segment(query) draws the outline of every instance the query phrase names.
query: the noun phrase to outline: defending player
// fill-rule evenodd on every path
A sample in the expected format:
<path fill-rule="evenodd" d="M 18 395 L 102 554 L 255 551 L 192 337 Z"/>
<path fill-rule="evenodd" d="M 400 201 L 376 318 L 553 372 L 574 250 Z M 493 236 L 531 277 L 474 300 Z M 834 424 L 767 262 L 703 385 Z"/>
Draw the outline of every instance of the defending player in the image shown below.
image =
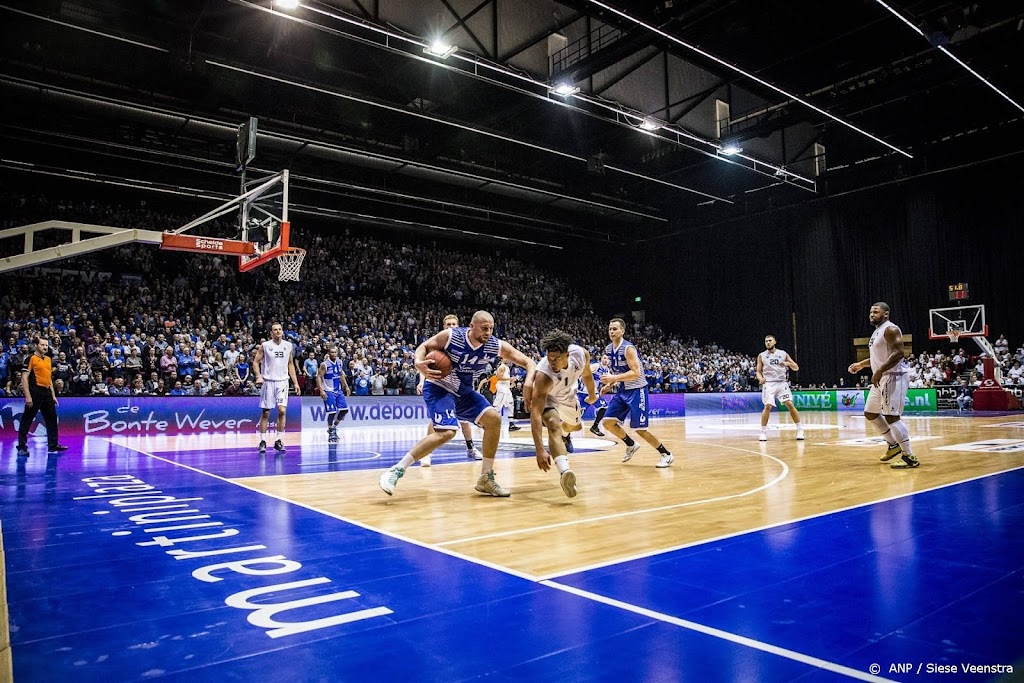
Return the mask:
<path fill-rule="evenodd" d="M 317 372 L 316 379 L 320 394 L 325 404 L 325 409 L 328 425 L 328 443 L 337 443 L 339 439 L 336 431 L 337 425 L 347 414 L 349 410 L 347 404 L 346 395 L 352 394 L 343 370 L 343 362 L 338 358 L 339 350 L 337 345 L 331 345 L 328 350 L 328 355 L 320 364 Z"/>
<path fill-rule="evenodd" d="M 468 422 L 460 422 L 460 428 L 464 437 L 466 446 L 466 457 L 477 460 L 481 460 L 484 456 L 475 445 L 472 433 L 472 425 Z M 459 326 L 459 319 L 457 315 L 451 314 L 447 314 L 443 320 L 443 330 L 451 329 Z M 420 377 L 416 390 L 418 395 L 422 395 L 424 386 L 425 377 L 421 372 Z M 426 467 L 431 466 L 431 457 L 429 454 L 420 459 L 420 465 Z M 428 424 L 428 435 L 434 434 L 434 427 L 432 422 Z"/>
<path fill-rule="evenodd" d="M 577 493 L 575 473 L 570 469 L 563 435 L 582 429 L 581 406 L 576 393 L 576 387 L 581 383 L 586 389 L 586 403 L 593 404 L 598 400 L 588 352 L 572 342 L 571 336 L 559 330 L 554 330 L 541 339 L 540 346 L 546 355 L 538 364 L 532 391 L 531 418 L 531 431 L 534 442 L 538 467 L 547 472 L 552 465 L 552 455 L 560 476 L 560 484 L 567 497 L 575 497 Z M 549 452 L 543 447 L 543 427 L 547 427 Z"/>
<path fill-rule="evenodd" d="M 501 431 L 501 416 L 475 388 L 476 376 L 488 365 L 493 365 L 499 357 L 526 368 L 529 387 L 524 389 L 524 399 L 529 407 L 533 380 L 536 369 L 535 363 L 511 345 L 493 336 L 494 318 L 486 311 L 476 311 L 468 328 L 458 327 L 443 330 L 416 348 L 416 367 L 425 378 L 423 393 L 435 433 L 429 434 L 418 443 L 394 466 L 381 475 L 379 485 L 386 494 L 393 495 L 397 483 L 408 467 L 451 439 L 458 428 L 458 421 L 473 422 L 484 429 L 482 467 L 475 488 L 479 492 L 498 497 L 507 497 L 511 494 L 495 481 L 494 462 Z M 432 368 L 433 361 L 428 361 L 425 356 L 431 351 L 443 351 L 451 358 L 453 367 L 451 374 L 442 378 L 440 372 Z"/>
<path fill-rule="evenodd" d="M 805 437 L 799 414 L 794 405 L 792 392 L 788 380 L 788 370 L 799 371 L 799 366 L 786 352 L 776 348 L 776 338 L 772 335 L 767 335 L 764 339 L 766 350 L 758 355 L 756 363 L 756 378 L 762 386 L 762 400 L 764 407 L 761 416 L 761 425 L 759 441 L 768 441 L 766 430 L 772 407 L 778 403 L 785 405 L 797 427 L 796 439 L 803 441 Z"/>
<path fill-rule="evenodd" d="M 276 425 L 277 429 L 277 439 L 274 444 L 274 449 L 281 454 L 286 450 L 282 440 L 285 430 L 289 385 L 289 378 L 298 391 L 298 383 L 293 360 L 294 348 L 293 343 L 284 339 L 283 326 L 279 323 L 274 323 L 271 327 L 271 339 L 263 342 L 258 347 L 252 364 L 255 374 L 255 382 L 257 386 L 262 385 L 260 399 L 261 415 L 259 423 L 259 431 L 260 437 L 259 450 L 261 454 L 266 452 L 266 435 L 270 410 L 277 407 Z"/>
<path fill-rule="evenodd" d="M 888 443 L 887 451 L 881 458 L 882 463 L 900 457 L 889 466 L 895 469 L 917 468 L 921 463 L 913 453 L 908 429 L 901 419 L 907 392 L 909 388 L 909 366 L 904 357 L 904 344 L 901 329 L 889 320 L 890 308 L 885 302 L 876 302 L 870 309 L 869 320 L 876 327 L 869 340 L 869 358 L 849 365 L 848 371 L 854 375 L 869 366 L 872 370 L 871 386 L 865 404 L 864 417 L 872 423 Z"/>
<path fill-rule="evenodd" d="M 621 425 L 623 419 L 629 415 L 631 428 L 662 455 L 655 467 L 668 468 L 674 460 L 672 453 L 667 450 L 657 437 L 649 432 L 648 417 L 649 396 L 647 383 L 639 353 L 632 343 L 624 339 L 625 321 L 620 318 L 610 320 L 608 332 L 611 343 L 606 348 L 606 354 L 609 358 L 609 373 L 600 378 L 603 386 L 619 383 L 619 389 L 609 404 L 603 424 L 604 428 L 625 443 L 627 448 L 621 462 L 628 462 L 641 446 L 627 435 Z"/>

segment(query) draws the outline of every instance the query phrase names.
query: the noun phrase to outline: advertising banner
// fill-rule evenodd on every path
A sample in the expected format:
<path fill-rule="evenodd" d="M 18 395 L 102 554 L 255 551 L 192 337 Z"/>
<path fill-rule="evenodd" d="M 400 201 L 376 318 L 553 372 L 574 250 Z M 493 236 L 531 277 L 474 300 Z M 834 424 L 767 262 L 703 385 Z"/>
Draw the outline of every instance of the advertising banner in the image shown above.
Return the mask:
<path fill-rule="evenodd" d="M 852 388 L 850 389 L 841 389 L 833 392 L 836 396 L 836 405 L 838 411 L 863 412 L 867 392 L 862 389 Z"/>
<path fill-rule="evenodd" d="M 424 425 L 430 421 L 424 400 L 421 396 L 350 396 L 346 398 L 349 409 L 348 416 L 337 426 L 344 428 L 379 425 Z M 319 397 L 302 397 L 302 429 L 325 429 L 327 424 L 326 412 L 324 403 Z"/>
<path fill-rule="evenodd" d="M 650 400 L 649 417 L 654 418 L 681 417 L 686 414 L 687 394 L 683 393 L 676 394 L 650 394 Z M 592 407 L 587 407 L 590 408 L 587 412 L 592 416 L 588 419 L 592 419 L 593 411 Z M 606 401 L 610 399 L 610 396 L 606 396 Z"/>
<path fill-rule="evenodd" d="M 809 411 L 833 411 L 837 410 L 836 392 L 829 390 L 801 390 L 793 392 L 793 397 L 794 405 L 798 411 L 804 412 Z"/>
<path fill-rule="evenodd" d="M 686 415 L 710 415 L 760 412 L 763 408 L 760 392 L 728 392 L 724 393 L 691 393 L 685 394 L 686 398 Z"/>
<path fill-rule="evenodd" d="M 260 414 L 259 397 L 67 397 L 59 399 L 58 411 L 60 434 L 73 435 L 113 436 L 118 435 L 131 436 L 255 432 Z M 0 399 L 0 439 L 16 439 L 24 407 L 24 399 Z M 290 397 L 288 407 L 288 421 L 297 421 L 300 417 L 300 401 L 298 397 Z M 30 432 L 33 436 L 44 436 L 46 432 L 39 415 Z"/>

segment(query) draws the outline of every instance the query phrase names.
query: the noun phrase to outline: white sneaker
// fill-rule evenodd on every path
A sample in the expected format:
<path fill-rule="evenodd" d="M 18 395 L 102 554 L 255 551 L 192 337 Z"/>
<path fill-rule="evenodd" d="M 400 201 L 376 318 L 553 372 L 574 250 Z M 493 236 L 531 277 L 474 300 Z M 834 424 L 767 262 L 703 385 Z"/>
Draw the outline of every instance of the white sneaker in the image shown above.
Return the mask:
<path fill-rule="evenodd" d="M 674 461 L 674 457 L 671 453 L 661 454 L 661 457 L 656 465 L 657 468 L 666 468 L 670 466 Z"/>
<path fill-rule="evenodd" d="M 560 484 L 567 497 L 571 498 L 577 496 L 576 479 L 576 475 L 571 469 L 564 472 L 560 475 Z"/>
<path fill-rule="evenodd" d="M 630 461 L 634 455 L 640 448 L 640 443 L 635 443 L 631 446 L 627 447 L 626 451 L 622 459 L 623 463 Z"/>
<path fill-rule="evenodd" d="M 380 476 L 379 483 L 380 488 L 389 496 L 393 495 L 397 482 L 404 474 L 404 468 L 395 466 L 385 472 Z"/>
<path fill-rule="evenodd" d="M 802 428 L 798 428 L 796 436 L 796 440 L 804 440 L 805 438 L 805 434 L 803 429 Z"/>
<path fill-rule="evenodd" d="M 477 460 L 482 460 L 483 458 L 482 452 L 476 447 L 470 449 L 472 450 L 467 449 L 467 457 Z"/>
<path fill-rule="evenodd" d="M 481 474 L 475 487 L 476 491 L 496 497 L 509 497 L 511 493 L 495 481 L 495 474 L 493 470 L 486 473 Z"/>
<path fill-rule="evenodd" d="M 758 441 L 764 442 L 768 441 L 768 438 L 765 431 L 761 431 L 759 437 Z"/>
<path fill-rule="evenodd" d="M 419 460 L 420 467 L 430 467 L 432 463 L 431 462 L 431 455 L 427 455 Z"/>

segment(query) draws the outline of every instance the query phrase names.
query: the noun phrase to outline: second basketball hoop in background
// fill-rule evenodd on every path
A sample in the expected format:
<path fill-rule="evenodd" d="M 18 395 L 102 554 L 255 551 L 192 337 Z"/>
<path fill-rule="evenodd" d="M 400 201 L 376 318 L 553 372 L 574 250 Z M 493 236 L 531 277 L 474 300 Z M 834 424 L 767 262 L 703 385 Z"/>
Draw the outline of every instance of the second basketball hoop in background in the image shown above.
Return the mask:
<path fill-rule="evenodd" d="M 291 247 L 284 253 L 277 257 L 278 262 L 280 266 L 279 281 L 300 281 L 300 269 L 306 254 L 306 249 Z"/>

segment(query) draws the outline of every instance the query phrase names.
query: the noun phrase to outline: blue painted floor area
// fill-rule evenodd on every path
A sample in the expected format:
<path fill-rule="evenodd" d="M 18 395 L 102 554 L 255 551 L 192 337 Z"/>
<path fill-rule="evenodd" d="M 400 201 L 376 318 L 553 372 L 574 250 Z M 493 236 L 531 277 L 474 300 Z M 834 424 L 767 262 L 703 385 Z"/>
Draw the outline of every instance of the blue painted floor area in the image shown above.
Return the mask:
<path fill-rule="evenodd" d="M 993 664 L 1015 665 L 1016 677 L 1024 668 L 1024 631 L 1021 627 L 1024 599 L 1024 470 L 1015 471 L 895 500 L 555 579 L 560 583 L 864 671 L 873 663 Z M 999 675 L 960 674 L 962 680 L 996 680 Z M 883 669 L 882 675 L 900 680 L 921 680 L 920 676 L 889 674 Z M 948 681 L 957 676 L 932 674 Z"/>
<path fill-rule="evenodd" d="M 122 681 L 151 679 L 201 681 L 380 681 L 549 680 L 666 681 L 723 679 L 744 680 L 793 680 L 818 671 L 813 666 L 685 629 L 371 531 L 102 440 L 91 439 L 59 457 L 14 458 L 13 445 L 0 444 L 0 496 L 15 681 Z"/>

